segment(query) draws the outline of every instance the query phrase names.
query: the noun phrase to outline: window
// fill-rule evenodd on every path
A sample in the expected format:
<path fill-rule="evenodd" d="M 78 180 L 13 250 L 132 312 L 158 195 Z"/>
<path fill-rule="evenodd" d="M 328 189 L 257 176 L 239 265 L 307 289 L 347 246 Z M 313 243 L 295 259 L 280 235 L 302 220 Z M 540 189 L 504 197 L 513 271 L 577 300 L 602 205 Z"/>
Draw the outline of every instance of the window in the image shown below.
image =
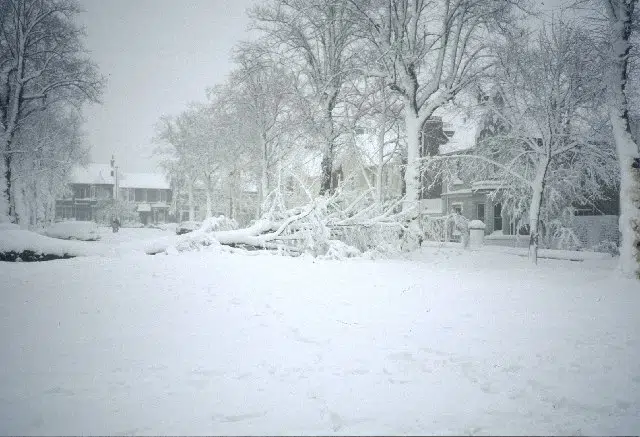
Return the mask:
<path fill-rule="evenodd" d="M 95 199 L 96 197 L 96 186 L 91 186 L 90 189 L 90 195 L 92 199 Z"/>
<path fill-rule="evenodd" d="M 159 190 L 153 189 L 147 189 L 147 201 L 150 202 L 156 202 L 159 200 L 158 191 Z"/>
<path fill-rule="evenodd" d="M 90 192 L 89 186 L 87 185 L 79 185 L 75 187 L 74 192 L 74 197 L 75 197 L 79 199 L 85 199 L 89 198 Z"/>
<path fill-rule="evenodd" d="M 502 216 L 501 203 L 496 203 L 494 206 L 494 231 L 502 230 Z"/>
<path fill-rule="evenodd" d="M 146 190 L 144 189 L 135 189 L 135 201 L 138 202 L 146 202 Z"/>
<path fill-rule="evenodd" d="M 483 203 L 478 203 L 477 206 L 477 211 L 476 218 L 481 221 L 484 222 L 485 220 L 485 204 Z"/>
<path fill-rule="evenodd" d="M 160 201 L 163 202 L 167 202 L 167 191 L 165 190 L 160 190 Z"/>

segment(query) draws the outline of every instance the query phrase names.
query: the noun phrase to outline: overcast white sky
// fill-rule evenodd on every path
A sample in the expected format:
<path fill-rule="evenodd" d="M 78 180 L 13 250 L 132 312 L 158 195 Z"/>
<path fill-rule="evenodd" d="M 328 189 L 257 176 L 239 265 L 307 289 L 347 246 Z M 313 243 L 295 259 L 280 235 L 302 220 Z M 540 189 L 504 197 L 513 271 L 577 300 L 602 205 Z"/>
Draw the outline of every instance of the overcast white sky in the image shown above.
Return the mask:
<path fill-rule="evenodd" d="M 151 160 L 153 127 L 162 114 L 175 114 L 183 110 L 188 102 L 205 99 L 205 88 L 221 82 L 231 69 L 230 52 L 236 42 L 245 39 L 248 21 L 245 9 L 255 1 L 248 0 L 80 0 L 86 12 L 80 15 L 80 23 L 86 27 L 86 47 L 108 81 L 101 105 L 93 105 L 85 110 L 86 126 L 94 162 L 108 163 L 112 152 L 122 169 L 129 171 L 155 171 L 155 162 Z"/>
<path fill-rule="evenodd" d="M 178 114 L 189 102 L 205 99 L 205 88 L 222 82 L 231 69 L 230 54 L 235 43 L 248 37 L 246 31 L 249 22 L 245 10 L 258 0 L 80 0 L 86 11 L 80 17 L 80 23 L 86 27 L 86 47 L 108 81 L 101 105 L 93 105 L 85 111 L 87 122 L 85 126 L 92 149 L 92 162 L 107 163 L 113 153 L 119 165 L 124 171 L 156 171 L 156 161 L 152 158 L 154 125 L 163 114 Z M 564 0 L 541 0 L 548 7 Z"/>

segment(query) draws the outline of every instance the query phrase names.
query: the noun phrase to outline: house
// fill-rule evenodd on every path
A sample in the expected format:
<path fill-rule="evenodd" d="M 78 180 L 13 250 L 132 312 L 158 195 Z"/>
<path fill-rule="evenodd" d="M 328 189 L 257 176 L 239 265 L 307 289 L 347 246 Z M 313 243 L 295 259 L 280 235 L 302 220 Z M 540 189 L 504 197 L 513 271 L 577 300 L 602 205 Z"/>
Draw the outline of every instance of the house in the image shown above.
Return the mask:
<path fill-rule="evenodd" d="M 136 204 L 136 210 L 139 215 L 139 219 L 142 224 L 159 223 L 163 223 L 168 221 L 168 216 L 169 206 L 172 199 L 172 191 L 169 184 L 164 175 L 156 173 L 123 173 L 119 181 L 119 199 Z"/>
<path fill-rule="evenodd" d="M 169 206 L 172 199 L 172 192 L 169 183 L 163 175 L 154 173 L 143 173 L 121 172 L 112 160 L 111 165 L 107 164 L 92 163 L 85 167 L 78 167 L 74 169 L 70 179 L 68 194 L 64 198 L 56 200 L 56 219 L 65 220 L 93 221 L 98 219 L 100 209 L 109 201 L 118 200 L 124 203 L 137 214 L 138 221 L 143 224 L 167 222 Z"/>
<path fill-rule="evenodd" d="M 417 212 L 423 216 L 441 216 L 457 212 L 469 220 L 481 220 L 486 226 L 487 243 L 497 245 L 528 244 L 528 237 L 517 237 L 528 234 L 528 216 L 512 217 L 503 206 L 501 191 L 507 189 L 501 181 L 490 178 L 490 175 L 470 175 L 466 181 L 454 176 L 444 177 L 437 171 L 425 171 L 420 175 L 422 188 Z M 457 154 L 474 149 L 480 127 L 479 118 L 445 108 L 441 108 L 425 124 L 422 131 L 421 157 Z M 608 200 L 591 205 L 574 205 L 574 215 L 565 225 L 574 232 L 583 247 L 594 247 L 605 241 L 618 242 L 618 216 L 617 193 L 613 192 Z M 367 129 L 360 129 L 358 137 L 360 141 L 359 148 L 364 151 L 365 158 L 375 153 L 377 147 L 373 133 L 367 136 Z M 376 167 L 369 158 L 365 167 L 366 177 L 357 178 L 359 187 L 365 189 L 371 184 L 376 184 Z M 395 181 L 402 178 L 401 165 L 394 165 L 391 160 L 385 167 L 383 186 L 389 181 Z M 392 197 L 400 197 L 402 192 L 401 184 L 391 183 L 390 188 L 384 187 Z M 363 171 L 352 165 L 350 171 Z"/>

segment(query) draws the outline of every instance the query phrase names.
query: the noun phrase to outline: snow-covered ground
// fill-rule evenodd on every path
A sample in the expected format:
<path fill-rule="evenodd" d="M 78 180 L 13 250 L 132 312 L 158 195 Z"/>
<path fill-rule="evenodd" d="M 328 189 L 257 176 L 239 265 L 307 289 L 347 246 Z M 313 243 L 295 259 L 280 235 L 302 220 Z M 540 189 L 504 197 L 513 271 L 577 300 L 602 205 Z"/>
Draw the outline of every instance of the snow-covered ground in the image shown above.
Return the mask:
<path fill-rule="evenodd" d="M 640 290 L 637 281 L 621 279 L 614 270 L 615 258 L 576 262 L 541 259 L 538 268 L 514 254 L 465 251 L 449 247 L 428 247 L 408 259 L 328 261 L 267 255 L 250 256 L 209 251 L 149 256 L 134 252 L 37 263 L 1 263 L 0 322 L 2 361 L 0 368 L 0 434 L 11 434 L 437 434 L 634 434 L 640 430 Z M 153 238 L 162 231 L 121 229 L 120 234 L 103 234 L 100 244 L 120 244 L 128 238 Z"/>

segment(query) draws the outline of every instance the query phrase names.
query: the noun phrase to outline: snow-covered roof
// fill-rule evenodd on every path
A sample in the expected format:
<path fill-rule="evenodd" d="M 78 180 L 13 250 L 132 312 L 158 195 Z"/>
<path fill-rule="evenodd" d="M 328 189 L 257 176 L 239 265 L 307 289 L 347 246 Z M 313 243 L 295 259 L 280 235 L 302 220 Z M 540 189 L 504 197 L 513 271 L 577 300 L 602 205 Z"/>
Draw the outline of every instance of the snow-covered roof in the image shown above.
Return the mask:
<path fill-rule="evenodd" d="M 480 180 L 482 181 L 477 181 L 472 183 L 472 190 L 476 191 L 477 190 L 494 190 L 502 187 L 503 186 L 503 182 L 498 180 Z"/>
<path fill-rule="evenodd" d="M 163 174 L 157 173 L 124 173 L 120 172 L 119 187 L 122 188 L 139 188 L 162 189 L 169 189 L 170 185 L 166 178 Z"/>
<path fill-rule="evenodd" d="M 114 184 L 114 179 L 111 175 L 111 167 L 107 164 L 100 164 L 92 163 L 84 167 L 75 167 L 72 172 L 71 179 L 70 178 L 71 183 L 86 184 Z"/>
<path fill-rule="evenodd" d="M 113 185 L 115 182 L 115 177 L 111 176 L 111 168 L 109 164 L 91 163 L 85 167 L 77 166 L 72 172 L 70 182 L 78 184 L 104 184 Z M 163 189 L 170 189 L 169 183 L 164 175 L 159 173 L 132 173 L 119 170 L 118 175 L 120 188 L 140 188 Z"/>
<path fill-rule="evenodd" d="M 440 116 L 444 124 L 444 129 L 448 131 L 454 131 L 448 142 L 440 146 L 440 153 L 445 154 L 470 149 L 474 147 L 476 140 L 477 133 L 479 125 L 479 118 L 467 113 L 462 109 L 455 108 L 451 105 L 439 108 L 433 115 Z"/>

